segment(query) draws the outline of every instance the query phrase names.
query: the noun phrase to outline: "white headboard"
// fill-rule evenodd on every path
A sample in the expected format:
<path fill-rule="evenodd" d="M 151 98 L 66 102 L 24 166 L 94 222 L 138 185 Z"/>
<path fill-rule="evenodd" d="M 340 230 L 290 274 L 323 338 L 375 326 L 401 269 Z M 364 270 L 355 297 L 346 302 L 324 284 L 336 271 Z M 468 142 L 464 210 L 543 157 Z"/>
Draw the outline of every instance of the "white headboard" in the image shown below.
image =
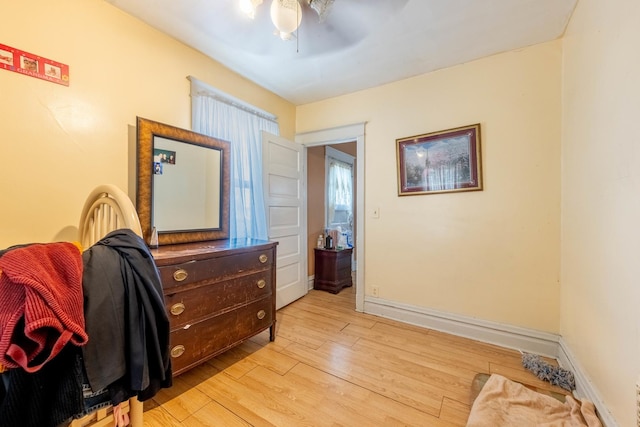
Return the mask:
<path fill-rule="evenodd" d="M 129 228 L 142 237 L 142 231 L 136 210 L 127 194 L 114 185 L 107 184 L 96 187 L 86 199 L 82 212 L 79 227 L 79 237 L 82 247 L 86 249 L 110 232 L 122 228 Z"/>

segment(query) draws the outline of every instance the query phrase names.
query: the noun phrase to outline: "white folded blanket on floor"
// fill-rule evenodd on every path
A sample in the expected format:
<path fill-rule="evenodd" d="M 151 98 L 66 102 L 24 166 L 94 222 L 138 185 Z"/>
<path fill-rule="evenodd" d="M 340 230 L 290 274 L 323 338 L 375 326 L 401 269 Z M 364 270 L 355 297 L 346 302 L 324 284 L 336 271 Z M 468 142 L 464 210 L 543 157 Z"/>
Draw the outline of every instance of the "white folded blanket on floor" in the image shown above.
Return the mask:
<path fill-rule="evenodd" d="M 594 404 L 586 400 L 581 402 L 568 395 L 564 403 L 552 397 L 531 390 L 502 376 L 493 374 L 487 381 L 473 404 L 466 427 L 532 426 L 565 427 L 583 426 L 594 427 L 603 427 L 596 414 Z"/>

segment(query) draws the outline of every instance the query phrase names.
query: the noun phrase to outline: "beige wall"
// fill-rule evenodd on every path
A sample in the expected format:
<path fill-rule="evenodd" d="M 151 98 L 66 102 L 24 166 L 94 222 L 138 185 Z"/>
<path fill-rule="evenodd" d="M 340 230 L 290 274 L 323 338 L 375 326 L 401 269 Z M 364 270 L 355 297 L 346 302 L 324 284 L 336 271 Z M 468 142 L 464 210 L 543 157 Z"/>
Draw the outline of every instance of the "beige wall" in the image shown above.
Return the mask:
<path fill-rule="evenodd" d="M 298 107 L 297 112 L 297 132 L 305 132 L 366 121 L 365 164 L 365 291 L 370 296 L 373 285 L 379 287 L 380 298 L 551 332 L 559 331 L 559 241 L 561 101 L 561 41 L 557 41 L 499 55 L 368 90 Z M 485 189 L 479 192 L 397 197 L 395 139 L 479 122 L 482 126 L 482 149 Z M 371 210 L 379 207 L 380 219 L 372 219 Z"/>
<path fill-rule="evenodd" d="M 580 0 L 564 39 L 562 185 L 562 254 L 561 333 L 621 427 L 636 425 L 635 383 L 640 373 L 640 228 L 637 223 L 640 216 L 640 139 L 636 130 L 640 114 L 640 56 L 638 48 L 640 37 L 640 3 L 634 0 L 616 0 L 604 2 L 593 0 Z"/>
<path fill-rule="evenodd" d="M 0 168 L 0 186 L 3 202 L 0 211 L 0 247 L 27 242 L 76 239 L 80 211 L 85 198 L 97 184 L 112 183 L 126 191 L 128 182 L 127 161 L 128 125 L 135 125 L 136 115 L 184 128 L 190 128 L 190 104 L 188 75 L 192 75 L 230 94 L 278 115 L 283 136 L 293 139 L 295 132 L 295 109 L 293 105 L 248 81 L 194 50 L 162 34 L 101 0 L 26 0 L 3 3 L 0 43 L 70 65 L 70 86 L 66 87 L 0 69 L 0 143 L 3 162 Z"/>

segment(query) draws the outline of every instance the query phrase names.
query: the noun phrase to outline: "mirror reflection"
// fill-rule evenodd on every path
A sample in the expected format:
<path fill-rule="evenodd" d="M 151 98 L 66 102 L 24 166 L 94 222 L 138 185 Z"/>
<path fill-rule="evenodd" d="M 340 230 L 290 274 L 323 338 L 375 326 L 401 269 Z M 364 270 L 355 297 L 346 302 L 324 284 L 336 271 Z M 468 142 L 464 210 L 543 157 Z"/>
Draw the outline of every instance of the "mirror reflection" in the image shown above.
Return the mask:
<path fill-rule="evenodd" d="M 230 149 L 229 142 L 157 122 L 137 117 L 137 156 L 136 165 L 137 171 L 136 206 L 142 229 L 144 239 L 149 243 L 153 226 L 158 231 L 158 244 L 186 243 L 208 240 L 225 239 L 229 238 L 229 191 Z"/>
<path fill-rule="evenodd" d="M 220 228 L 221 213 L 220 195 L 221 185 L 220 175 L 221 165 L 221 150 L 202 147 L 156 136 L 153 142 L 154 158 L 152 226 L 155 226 L 158 232 L 200 229 L 215 229 Z"/>

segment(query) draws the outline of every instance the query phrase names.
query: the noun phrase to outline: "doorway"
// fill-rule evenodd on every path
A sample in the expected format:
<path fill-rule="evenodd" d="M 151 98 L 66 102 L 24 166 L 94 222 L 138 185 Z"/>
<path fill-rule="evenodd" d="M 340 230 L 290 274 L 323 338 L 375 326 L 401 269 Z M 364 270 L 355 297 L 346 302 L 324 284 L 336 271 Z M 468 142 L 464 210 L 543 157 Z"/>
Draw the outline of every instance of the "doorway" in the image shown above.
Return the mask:
<path fill-rule="evenodd" d="M 356 301 L 356 310 L 362 312 L 364 308 L 364 172 L 364 131 L 365 123 L 346 126 L 296 135 L 296 142 L 303 144 L 305 148 L 305 160 L 307 168 L 307 176 L 322 176 L 322 180 L 312 179 L 307 179 L 307 199 L 306 203 L 307 221 L 307 241 L 308 277 L 312 278 L 313 249 L 317 243 L 318 235 L 324 232 L 325 223 L 324 192 L 325 159 L 324 152 L 325 145 L 335 147 L 351 143 L 355 148 L 355 174 L 354 181 L 355 185 L 354 228 L 353 232 L 355 245 L 354 250 L 357 267 L 355 273 Z M 320 161 L 314 162 L 319 165 L 320 173 L 309 169 L 313 167 L 309 160 L 313 156 L 320 156 Z M 309 213 L 319 213 L 322 219 L 320 223 L 310 224 Z M 310 197 L 314 192 L 322 197 Z"/>
<path fill-rule="evenodd" d="M 352 247 L 355 240 L 354 230 L 356 225 L 355 206 L 355 177 L 356 141 L 336 144 L 308 147 L 306 151 L 307 189 L 307 231 L 309 246 L 307 261 L 308 269 L 309 289 L 311 289 L 315 280 L 315 253 L 314 249 L 320 236 L 325 238 L 327 229 L 340 231 L 335 235 L 334 245 L 339 246 Z M 352 271 L 356 271 L 357 263 L 357 253 L 354 249 L 351 262 Z M 338 238 L 343 232 L 344 236 L 342 243 Z"/>

